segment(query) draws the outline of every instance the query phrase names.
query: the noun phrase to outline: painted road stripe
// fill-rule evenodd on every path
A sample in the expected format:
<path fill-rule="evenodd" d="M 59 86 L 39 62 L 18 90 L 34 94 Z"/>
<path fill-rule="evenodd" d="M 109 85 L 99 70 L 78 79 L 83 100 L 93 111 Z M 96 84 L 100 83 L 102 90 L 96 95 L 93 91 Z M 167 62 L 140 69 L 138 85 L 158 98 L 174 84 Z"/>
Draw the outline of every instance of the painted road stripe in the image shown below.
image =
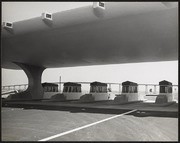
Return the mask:
<path fill-rule="evenodd" d="M 76 128 L 72 130 L 57 134 L 58 135 L 54 135 L 43 139 L 37 141 L 46 141 L 59 137 L 73 132 L 86 128 L 100 123 L 113 119 L 127 114 L 137 111 L 137 109 L 135 109 L 130 111 L 129 111 L 121 114 L 110 117 L 96 122 L 90 124 L 80 127 Z"/>

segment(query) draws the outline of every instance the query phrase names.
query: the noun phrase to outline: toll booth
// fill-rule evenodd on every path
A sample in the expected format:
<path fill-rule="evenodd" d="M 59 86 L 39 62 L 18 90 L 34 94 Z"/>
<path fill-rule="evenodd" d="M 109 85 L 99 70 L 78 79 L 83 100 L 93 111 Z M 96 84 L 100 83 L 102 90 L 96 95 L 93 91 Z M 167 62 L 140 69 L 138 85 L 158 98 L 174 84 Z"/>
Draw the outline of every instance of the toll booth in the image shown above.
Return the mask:
<path fill-rule="evenodd" d="M 165 80 L 159 82 L 159 86 L 160 90 L 159 88 L 160 93 L 164 93 L 162 94 L 167 93 L 172 93 L 172 83 Z"/>
<path fill-rule="evenodd" d="M 110 97 L 107 91 L 107 84 L 105 83 L 103 83 L 95 81 L 95 82 L 90 83 L 90 93 L 88 94 L 83 95 L 80 99 L 80 101 L 85 102 L 101 101 L 109 100 Z"/>
<path fill-rule="evenodd" d="M 122 93 L 115 96 L 117 97 L 114 98 L 114 102 L 117 103 L 124 103 L 133 101 L 137 101 L 139 100 L 138 93 L 138 84 L 134 82 L 128 81 L 126 81 L 122 83 Z"/>
<path fill-rule="evenodd" d="M 157 104 L 172 102 L 173 100 L 172 87 L 172 83 L 168 81 L 164 80 L 162 81 L 160 81 L 159 84 L 159 94 L 156 98 L 156 99 L 155 103 L 159 103 Z"/>
<path fill-rule="evenodd" d="M 138 93 L 138 84 L 134 82 L 126 81 L 127 82 L 123 82 L 122 85 L 122 93 Z"/>
<path fill-rule="evenodd" d="M 67 100 L 76 100 L 80 99 L 80 98 L 82 95 L 81 88 L 81 84 L 71 82 L 67 82 L 63 84 L 64 88 L 63 86 L 63 92 L 64 93 L 55 95 L 50 99 L 55 100 L 62 100 L 60 101 Z"/>
<path fill-rule="evenodd" d="M 45 82 L 46 83 L 42 83 L 42 85 L 44 93 L 43 99 L 49 99 L 54 95 L 58 93 L 58 85 L 53 83 L 49 83 Z"/>

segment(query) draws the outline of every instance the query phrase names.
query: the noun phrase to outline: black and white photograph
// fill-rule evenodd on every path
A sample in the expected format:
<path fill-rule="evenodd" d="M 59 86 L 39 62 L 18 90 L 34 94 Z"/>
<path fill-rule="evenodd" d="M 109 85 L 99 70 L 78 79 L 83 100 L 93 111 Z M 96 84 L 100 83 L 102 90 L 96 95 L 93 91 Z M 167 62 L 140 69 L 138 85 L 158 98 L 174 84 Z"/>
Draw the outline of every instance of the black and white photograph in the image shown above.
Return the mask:
<path fill-rule="evenodd" d="M 113 141 L 120 142 L 152 142 L 156 141 L 163 142 L 178 142 L 179 137 L 178 118 L 179 120 L 178 87 L 178 33 L 179 29 L 178 16 L 178 1 L 145 1 L 93 2 L 89 1 L 85 2 L 35 1 L 2 1 L 1 4 L 1 116 L 1 142 L 11 141 L 22 142 L 27 141 L 56 142 L 72 141 L 74 142 L 83 141 L 87 142 L 92 141 L 109 142 Z"/>

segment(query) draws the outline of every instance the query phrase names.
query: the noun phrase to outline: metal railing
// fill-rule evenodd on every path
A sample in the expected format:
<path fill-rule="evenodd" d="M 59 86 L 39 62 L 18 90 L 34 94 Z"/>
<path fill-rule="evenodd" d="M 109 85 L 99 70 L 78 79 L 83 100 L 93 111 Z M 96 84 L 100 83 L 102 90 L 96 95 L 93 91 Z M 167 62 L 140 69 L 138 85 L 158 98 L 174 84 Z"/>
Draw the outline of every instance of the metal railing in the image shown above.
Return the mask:
<path fill-rule="evenodd" d="M 2 86 L 1 90 L 3 91 L 16 90 L 26 90 L 28 86 L 28 84 L 20 84 L 18 85 L 10 85 Z"/>
<path fill-rule="evenodd" d="M 146 94 L 151 93 L 155 94 L 159 93 L 159 86 L 167 86 L 167 85 L 151 84 L 138 84 L 138 91 L 142 91 L 142 89 L 145 93 Z M 10 85 L 2 86 L 2 91 L 5 90 L 5 91 L 12 90 L 26 90 L 28 86 L 28 84 L 21 84 L 17 85 Z M 120 83 L 107 83 L 109 90 L 110 88 L 113 92 L 112 88 L 113 90 L 113 86 L 119 86 L 113 91 L 116 91 L 120 93 L 122 92 L 122 84 Z M 58 84 L 59 89 L 60 93 L 62 90 L 61 88 L 64 83 L 67 83 L 65 82 L 52 82 L 50 83 Z M 168 85 L 168 87 L 172 87 L 172 90 L 178 92 L 178 85 Z M 74 82 L 77 83 L 84 85 L 88 85 L 90 88 L 90 83 L 92 82 Z M 144 87 L 145 89 L 142 88 Z"/>
<path fill-rule="evenodd" d="M 140 99 L 143 100 L 155 100 L 156 96 L 159 94 L 160 90 L 159 84 L 138 84 L 137 88 L 137 92 L 135 93 L 138 93 Z M 17 85 L 10 85 L 2 86 L 1 95 L 2 97 L 7 96 L 8 96 L 8 92 L 13 92 L 11 91 L 18 92 L 16 91 L 20 92 L 26 90 L 28 86 L 28 84 L 21 84 Z M 112 99 L 117 95 L 123 93 L 123 87 L 121 83 L 107 83 L 107 88 L 109 92 L 107 93 L 111 94 Z M 74 82 L 81 84 L 82 92 L 84 94 L 88 94 L 90 91 L 90 83 L 92 82 Z M 178 102 L 178 85 L 169 85 L 167 86 L 172 87 L 172 91 L 173 97 L 176 102 Z M 63 89 L 63 84 L 66 82 L 50 82 L 58 85 L 58 92 L 62 93 Z M 133 93 L 132 91 L 128 91 L 128 93 Z M 163 85 L 166 86 L 168 85 Z M 162 84 L 161 86 L 163 86 Z"/>

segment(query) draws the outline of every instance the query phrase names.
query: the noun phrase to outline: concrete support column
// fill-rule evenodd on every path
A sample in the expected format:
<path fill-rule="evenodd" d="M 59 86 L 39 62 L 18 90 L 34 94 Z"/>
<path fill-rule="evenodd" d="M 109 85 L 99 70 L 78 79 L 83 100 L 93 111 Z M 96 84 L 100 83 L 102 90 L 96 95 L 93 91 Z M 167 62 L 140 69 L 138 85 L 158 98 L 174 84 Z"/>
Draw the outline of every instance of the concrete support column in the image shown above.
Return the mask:
<path fill-rule="evenodd" d="M 41 84 L 41 80 L 42 72 L 46 69 L 43 67 L 41 67 L 30 65 L 19 63 L 14 63 L 16 64 L 22 68 L 26 74 L 28 78 L 28 87 L 26 91 L 15 94 L 10 96 L 10 99 L 16 99 L 21 100 L 21 99 L 25 100 L 42 99 L 43 99 L 43 94 L 44 94 L 42 85 Z"/>

